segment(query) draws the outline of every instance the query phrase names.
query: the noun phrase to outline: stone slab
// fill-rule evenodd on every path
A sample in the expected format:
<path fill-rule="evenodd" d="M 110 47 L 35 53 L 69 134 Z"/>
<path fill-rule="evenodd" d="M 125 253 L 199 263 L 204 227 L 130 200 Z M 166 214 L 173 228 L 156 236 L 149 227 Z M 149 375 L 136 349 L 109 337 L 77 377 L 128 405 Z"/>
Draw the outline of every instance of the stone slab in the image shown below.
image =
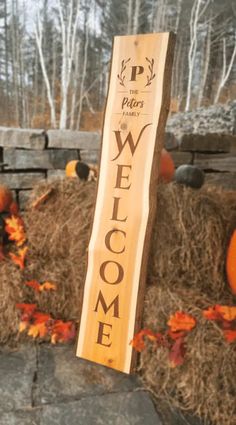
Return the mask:
<path fill-rule="evenodd" d="M 235 190 L 236 192 L 236 172 L 234 173 L 230 173 L 224 172 L 226 173 L 221 172 L 223 173 L 205 173 L 205 181 L 208 185 L 209 184 L 229 190 Z"/>
<path fill-rule="evenodd" d="M 207 134 L 187 134 L 183 135 L 180 141 L 180 150 L 184 151 L 203 152 L 224 152 L 228 153 L 231 149 L 231 144 L 236 143 L 236 136 L 230 135 L 211 133 Z"/>
<path fill-rule="evenodd" d="M 115 394 L 106 394 L 103 396 L 98 396 L 90 397 L 66 404 L 50 405 L 45 406 L 42 411 L 40 425 L 120 425 L 162 425 L 160 419 L 148 394 L 143 391 L 131 392 Z"/>
<path fill-rule="evenodd" d="M 17 148 L 33 149 L 40 150 L 44 149 L 46 145 L 46 135 L 45 131 L 41 129 L 37 130 L 33 129 L 26 129 L 14 128 L 0 127 L 0 146 L 4 147 Z"/>
<path fill-rule="evenodd" d="M 32 194 L 32 190 L 20 190 L 18 193 L 19 205 L 21 210 L 24 210 Z"/>
<path fill-rule="evenodd" d="M 18 170 L 33 169 L 64 169 L 67 163 L 68 162 L 78 157 L 78 154 L 76 150 L 54 149 L 49 149 L 42 151 L 27 150 L 17 149 L 10 149 L 6 148 L 4 151 L 4 161 L 7 165 L 8 169 Z"/>
<path fill-rule="evenodd" d="M 37 409 L 33 409 L 30 411 L 21 411 L 5 413 L 1 415 L 0 420 L 0 425 L 40 425 L 40 413 Z"/>
<path fill-rule="evenodd" d="M 47 179 L 50 181 L 55 179 L 62 178 L 62 179 L 65 178 L 65 170 L 48 170 L 47 175 Z"/>
<path fill-rule="evenodd" d="M 98 163 L 100 159 L 100 151 L 98 150 L 82 150 L 80 151 L 81 159 L 82 161 L 89 164 L 98 164 Z"/>
<path fill-rule="evenodd" d="M 138 382 L 136 376 L 130 376 L 96 364 L 80 359 L 76 357 L 74 347 L 68 346 L 58 346 L 52 347 L 43 344 L 39 347 L 38 368 L 38 385 L 37 404 L 53 403 L 57 401 L 67 401 L 76 398 L 112 392 L 124 391 L 128 391 L 138 386 Z"/>
<path fill-rule="evenodd" d="M 214 170 L 221 171 L 236 172 L 236 155 L 228 154 L 204 154 L 196 153 L 194 157 L 194 165 L 195 165 L 204 170 Z"/>
<path fill-rule="evenodd" d="M 13 352 L 1 351 L 0 354 L 0 418 L 2 413 L 18 409 L 27 408 L 31 407 L 32 401 L 31 396 L 33 379 L 36 368 L 36 350 L 34 344 L 21 346 L 17 351 Z"/>
<path fill-rule="evenodd" d="M 179 146 L 179 142 L 175 136 L 174 133 L 170 132 L 165 132 L 164 145 L 165 149 L 170 150 L 177 149 Z"/>
<path fill-rule="evenodd" d="M 45 178 L 45 173 L 36 173 L 38 172 L 33 173 L 29 172 L 21 173 L 11 173 L 7 172 L 9 173 L 0 173 L 0 184 L 4 184 L 8 186 L 9 188 L 14 189 L 31 189 L 34 185 L 39 183 L 39 182 Z"/>
<path fill-rule="evenodd" d="M 171 152 L 171 154 L 172 157 L 176 168 L 181 165 L 186 164 L 192 164 L 193 157 L 192 153 L 188 152 L 175 152 L 177 151 Z"/>
<path fill-rule="evenodd" d="M 50 130 L 47 132 L 48 140 L 48 147 L 51 148 L 77 149 L 98 150 L 100 149 L 100 144 L 101 134 L 94 132 L 76 131 L 68 130 Z"/>

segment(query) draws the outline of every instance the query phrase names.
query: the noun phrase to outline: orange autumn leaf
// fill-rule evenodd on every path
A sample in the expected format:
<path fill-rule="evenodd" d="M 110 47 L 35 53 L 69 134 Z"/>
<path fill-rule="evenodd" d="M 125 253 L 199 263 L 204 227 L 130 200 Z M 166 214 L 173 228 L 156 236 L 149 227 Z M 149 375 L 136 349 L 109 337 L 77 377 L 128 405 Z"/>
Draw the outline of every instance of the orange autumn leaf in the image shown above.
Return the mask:
<path fill-rule="evenodd" d="M 75 335 L 75 327 L 74 323 L 70 321 L 68 322 L 64 322 L 61 320 L 56 320 L 53 325 L 52 327 L 51 334 L 51 341 L 54 345 L 57 342 L 67 342 L 74 339 Z"/>
<path fill-rule="evenodd" d="M 21 249 L 20 248 L 17 255 L 13 253 L 9 253 L 9 255 L 13 262 L 17 265 L 23 270 L 25 266 L 25 262 L 26 254 L 29 248 L 25 247 Z"/>
<path fill-rule="evenodd" d="M 8 234 L 9 240 L 13 241 L 15 242 L 17 246 L 21 246 L 25 243 L 26 239 L 26 237 L 24 227 L 24 223 L 21 217 L 13 215 L 5 219 L 6 227 L 5 225 L 5 230 Z"/>
<path fill-rule="evenodd" d="M 37 305 L 35 304 L 18 303 L 17 305 L 16 303 L 16 308 L 20 310 L 21 312 L 21 321 L 25 322 L 30 320 L 33 314 L 37 308 Z"/>
<path fill-rule="evenodd" d="M 49 291 L 56 290 L 56 285 L 53 283 L 47 281 L 41 284 L 37 281 L 36 280 L 32 280 L 25 283 L 26 286 L 30 287 L 36 291 L 37 292 Z"/>
<path fill-rule="evenodd" d="M 230 321 L 236 320 L 236 306 L 226 306 L 216 305 L 216 311 L 222 316 L 224 320 L 228 321 L 232 322 Z"/>
<path fill-rule="evenodd" d="M 42 338 L 47 335 L 48 331 L 48 329 L 45 322 L 40 323 L 31 325 L 30 326 L 28 332 L 28 336 L 32 336 L 34 339 L 38 337 Z"/>
<path fill-rule="evenodd" d="M 56 284 L 46 281 L 45 283 L 44 281 L 44 283 L 40 285 L 39 291 L 41 292 L 46 291 L 55 291 L 57 289 Z"/>
<path fill-rule="evenodd" d="M 216 320 L 214 321 L 220 320 L 222 319 L 221 314 L 216 310 L 216 306 L 212 306 L 214 307 L 210 307 L 206 310 L 202 310 L 204 311 L 202 313 L 204 317 L 208 320 Z"/>
<path fill-rule="evenodd" d="M 226 321 L 230 321 L 236 320 L 236 308 L 235 306 L 229 307 L 231 306 L 214 305 L 216 306 L 210 307 L 206 310 L 203 310 L 203 315 L 206 319 L 210 320 L 221 321 L 225 320 Z"/>
<path fill-rule="evenodd" d="M 149 340 L 154 341 L 158 340 L 157 339 L 157 335 L 150 330 L 148 329 L 144 329 L 142 330 L 136 334 L 130 343 L 135 350 L 139 352 L 143 351 L 144 350 L 146 346 L 144 340 L 145 335 Z"/>
<path fill-rule="evenodd" d="M 190 315 L 180 311 L 178 311 L 173 315 L 171 315 L 169 320 L 167 323 L 170 328 L 170 329 L 172 332 L 181 331 L 188 331 L 192 330 L 195 326 L 196 324 L 196 320 Z"/>
<path fill-rule="evenodd" d="M 236 341 L 236 330 L 224 330 L 224 332 L 223 330 L 224 336 L 227 342 L 231 343 Z"/>
<path fill-rule="evenodd" d="M 37 311 L 33 313 L 33 323 L 35 324 L 46 323 L 53 319 L 51 318 L 50 314 L 39 312 Z"/>
<path fill-rule="evenodd" d="M 40 285 L 39 282 L 35 280 L 32 280 L 27 282 L 26 281 L 25 285 L 32 288 L 33 289 L 37 292 L 41 291 L 40 290 L 39 287 L 40 289 Z"/>
<path fill-rule="evenodd" d="M 26 321 L 21 321 L 19 325 L 19 331 L 20 333 L 24 332 L 27 328 L 29 323 Z"/>
<path fill-rule="evenodd" d="M 184 337 L 181 337 L 176 340 L 171 348 L 169 355 L 170 365 L 173 369 L 174 368 L 183 364 L 185 362 L 184 361 L 186 350 L 185 344 Z"/>
<path fill-rule="evenodd" d="M 37 198 L 36 199 L 36 200 L 32 202 L 31 207 L 35 209 L 39 207 L 42 204 L 49 198 L 53 191 L 52 187 L 51 189 L 48 190 L 42 195 Z"/>

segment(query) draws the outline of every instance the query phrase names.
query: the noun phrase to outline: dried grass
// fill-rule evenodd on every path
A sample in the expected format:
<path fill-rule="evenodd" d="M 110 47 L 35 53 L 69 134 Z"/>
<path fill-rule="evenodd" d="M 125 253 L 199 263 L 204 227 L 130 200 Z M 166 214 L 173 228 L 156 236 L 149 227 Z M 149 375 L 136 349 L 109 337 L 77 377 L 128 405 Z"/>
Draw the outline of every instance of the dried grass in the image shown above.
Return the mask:
<path fill-rule="evenodd" d="M 235 376 L 236 357 L 235 344 L 230 345 L 225 342 L 219 329 L 213 322 L 205 323 L 200 310 L 216 303 L 227 304 L 235 303 L 225 278 L 225 259 L 226 249 L 232 229 L 236 227 L 236 193 L 205 187 L 197 191 L 170 184 L 158 186 L 158 210 L 154 229 L 148 273 L 148 284 L 144 312 L 144 326 L 154 330 L 164 327 L 171 313 L 180 310 L 191 313 L 198 319 L 198 327 L 188 336 L 186 361 L 184 365 L 174 369 L 170 369 L 166 349 L 154 350 L 151 345 L 141 354 L 140 372 L 147 386 L 157 397 L 198 415 L 216 425 L 232 425 L 236 423 L 235 402 L 236 391 Z M 86 249 L 88 244 L 95 197 L 95 183 L 82 183 L 77 180 L 65 179 L 48 184 L 44 183 L 35 188 L 31 199 L 35 199 L 51 187 L 53 192 L 47 201 L 36 209 L 28 208 L 24 216 L 27 231 L 29 251 L 26 268 L 22 275 L 11 262 L 0 263 L 1 314 L 0 319 L 0 343 L 16 338 L 17 318 L 15 303 L 20 301 L 37 302 L 41 310 L 49 312 L 56 318 L 72 319 L 77 320 L 80 316 L 87 257 Z M 22 286 L 23 280 L 37 279 L 41 282 L 48 280 L 56 283 L 59 289 L 54 293 L 35 295 L 31 289 Z"/>

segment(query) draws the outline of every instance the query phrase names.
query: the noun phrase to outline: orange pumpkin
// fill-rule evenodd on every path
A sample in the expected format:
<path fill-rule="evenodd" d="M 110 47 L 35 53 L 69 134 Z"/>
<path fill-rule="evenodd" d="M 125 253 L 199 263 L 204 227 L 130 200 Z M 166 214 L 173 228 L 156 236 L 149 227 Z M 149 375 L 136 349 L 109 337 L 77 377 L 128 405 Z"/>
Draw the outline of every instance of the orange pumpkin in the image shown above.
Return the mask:
<path fill-rule="evenodd" d="M 11 204 L 12 204 L 13 200 L 11 191 L 5 186 L 4 185 L 0 185 L 0 213 L 4 211 L 8 211 Z"/>
<path fill-rule="evenodd" d="M 65 171 L 67 177 L 77 177 L 76 168 L 76 166 L 78 162 L 78 160 L 71 160 L 73 161 L 69 161 L 66 166 Z"/>
<path fill-rule="evenodd" d="M 230 286 L 232 292 L 236 295 L 236 231 L 235 229 L 231 237 L 228 248 L 226 262 L 226 270 L 228 282 Z"/>
<path fill-rule="evenodd" d="M 174 173 L 175 171 L 175 167 L 174 162 L 170 154 L 163 148 L 161 152 L 160 168 L 159 175 L 159 180 L 167 183 L 173 180 Z"/>

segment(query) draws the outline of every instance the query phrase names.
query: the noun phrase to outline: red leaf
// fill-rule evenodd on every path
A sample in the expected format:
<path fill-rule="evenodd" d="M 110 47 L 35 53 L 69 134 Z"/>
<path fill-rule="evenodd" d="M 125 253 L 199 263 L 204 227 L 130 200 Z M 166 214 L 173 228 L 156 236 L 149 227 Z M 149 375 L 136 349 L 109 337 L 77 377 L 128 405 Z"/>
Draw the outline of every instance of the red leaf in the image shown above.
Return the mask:
<path fill-rule="evenodd" d="M 236 341 L 236 330 L 224 330 L 224 332 L 223 330 L 224 336 L 227 342 L 231 343 Z"/>
<path fill-rule="evenodd" d="M 144 350 L 146 346 L 144 341 L 144 337 L 147 336 L 150 340 L 155 341 L 157 340 L 157 335 L 152 332 L 151 330 L 147 329 L 143 329 L 135 335 L 134 336 L 133 340 L 130 343 L 135 350 L 139 352 L 143 351 Z"/>
<path fill-rule="evenodd" d="M 11 253 L 9 253 L 9 255 L 13 262 L 17 265 L 23 270 L 25 266 L 25 260 L 26 254 L 28 250 L 28 248 L 26 247 L 23 248 L 18 251 L 18 255 Z"/>
<path fill-rule="evenodd" d="M 48 321 L 52 320 L 51 316 L 49 314 L 36 311 L 37 312 L 34 312 L 32 317 L 33 321 L 34 324 L 38 324 L 50 322 Z"/>
<path fill-rule="evenodd" d="M 32 288 L 37 292 L 41 291 L 40 290 L 40 285 L 38 281 L 34 280 L 30 281 L 29 281 L 25 283 L 25 285 Z"/>
<path fill-rule="evenodd" d="M 37 306 L 36 304 L 32 304 L 18 303 L 17 305 L 16 303 L 16 308 L 20 310 L 21 310 L 21 321 L 25 322 L 30 320 L 33 314 L 37 308 Z"/>
<path fill-rule="evenodd" d="M 206 319 L 210 320 L 221 321 L 225 320 L 229 322 L 231 322 L 236 319 L 236 307 L 234 306 L 228 306 L 216 305 L 212 307 L 210 307 L 206 310 L 203 311 L 203 315 Z"/>
<path fill-rule="evenodd" d="M 179 337 L 174 343 L 171 349 L 169 354 L 170 366 L 173 368 L 181 365 L 184 363 L 184 359 L 186 351 L 184 337 Z"/>
<path fill-rule="evenodd" d="M 56 320 L 53 325 L 52 327 L 51 334 L 51 341 L 54 345 L 57 342 L 69 342 L 69 341 L 74 339 L 75 337 L 75 325 L 72 321 L 64 322 L 61 320 Z"/>

